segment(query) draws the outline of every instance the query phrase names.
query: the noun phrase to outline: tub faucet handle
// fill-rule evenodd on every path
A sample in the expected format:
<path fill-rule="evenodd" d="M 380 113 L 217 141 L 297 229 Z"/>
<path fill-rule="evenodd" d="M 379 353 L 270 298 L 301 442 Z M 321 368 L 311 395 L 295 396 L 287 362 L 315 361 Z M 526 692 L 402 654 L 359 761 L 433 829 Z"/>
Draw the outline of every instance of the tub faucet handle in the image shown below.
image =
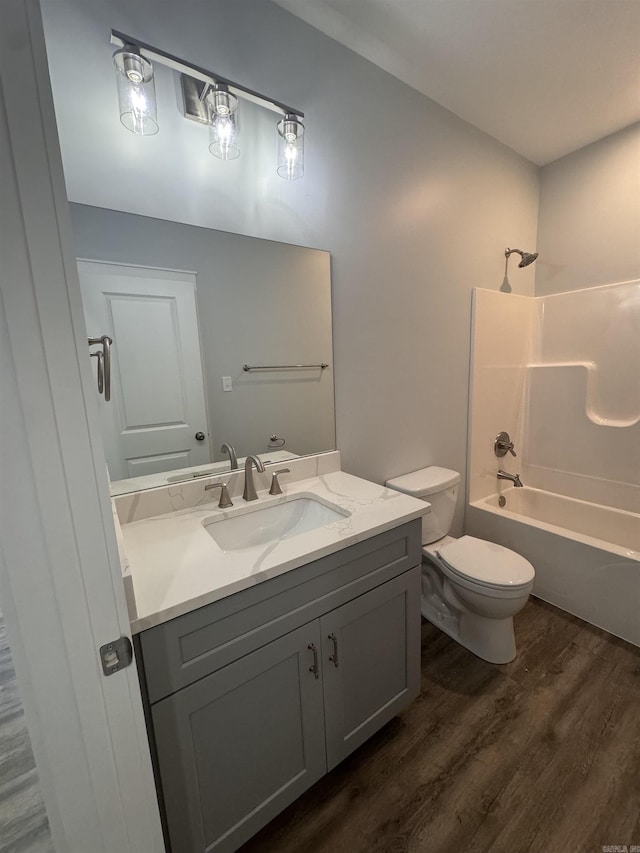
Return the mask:
<path fill-rule="evenodd" d="M 495 455 L 499 458 L 504 457 L 509 452 L 515 458 L 517 455 L 514 448 L 514 444 L 511 440 L 509 433 L 503 431 L 499 433 L 494 442 L 494 449 Z"/>

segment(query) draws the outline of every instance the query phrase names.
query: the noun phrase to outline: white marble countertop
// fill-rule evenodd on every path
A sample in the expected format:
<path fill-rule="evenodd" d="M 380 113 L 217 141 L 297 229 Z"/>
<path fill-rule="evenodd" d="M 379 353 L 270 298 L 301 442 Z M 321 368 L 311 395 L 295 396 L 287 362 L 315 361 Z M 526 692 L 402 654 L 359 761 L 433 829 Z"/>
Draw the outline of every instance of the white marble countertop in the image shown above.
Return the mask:
<path fill-rule="evenodd" d="M 354 544 L 421 516 L 430 510 L 429 504 L 342 472 L 342 470 L 284 485 L 282 496 L 272 497 L 265 491 L 259 491 L 259 501 L 248 505 L 236 500 L 236 506 L 229 510 L 218 510 L 216 497 L 212 495 L 211 502 L 176 512 L 122 524 L 122 538 L 132 583 L 136 614 L 131 623 L 132 633 L 137 633 Z M 216 543 L 202 524 L 203 520 L 216 516 L 232 515 L 237 511 L 264 508 L 294 497 L 313 497 L 340 508 L 349 514 L 322 527 L 265 545 L 225 552 Z"/>

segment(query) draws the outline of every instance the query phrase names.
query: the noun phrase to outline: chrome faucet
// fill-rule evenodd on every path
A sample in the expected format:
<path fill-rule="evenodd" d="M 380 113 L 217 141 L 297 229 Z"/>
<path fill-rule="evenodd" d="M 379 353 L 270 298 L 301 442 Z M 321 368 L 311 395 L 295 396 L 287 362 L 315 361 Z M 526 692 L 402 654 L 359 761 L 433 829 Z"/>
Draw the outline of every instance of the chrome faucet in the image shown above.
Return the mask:
<path fill-rule="evenodd" d="M 244 501 L 252 501 L 258 498 L 253 479 L 253 465 L 259 473 L 263 473 L 265 470 L 264 464 L 259 457 L 252 455 L 247 455 L 244 468 L 245 474 L 243 497 Z"/>
<path fill-rule="evenodd" d="M 497 474 L 497 478 L 500 480 L 507 480 L 512 482 L 516 488 L 523 487 L 523 483 L 522 483 L 518 474 L 513 475 L 500 469 Z"/>
<path fill-rule="evenodd" d="M 232 471 L 238 469 L 238 462 L 236 453 L 235 449 L 231 443 L 224 442 L 220 448 L 220 452 L 227 452 L 230 458 L 230 467 Z"/>

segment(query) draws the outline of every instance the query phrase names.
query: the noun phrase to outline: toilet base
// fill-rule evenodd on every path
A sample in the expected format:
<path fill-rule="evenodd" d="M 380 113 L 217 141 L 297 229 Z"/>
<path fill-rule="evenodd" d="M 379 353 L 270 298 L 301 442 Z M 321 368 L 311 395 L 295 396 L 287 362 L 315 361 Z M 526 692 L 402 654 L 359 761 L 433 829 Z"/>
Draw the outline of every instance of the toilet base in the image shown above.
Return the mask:
<path fill-rule="evenodd" d="M 422 564 L 422 579 L 421 612 L 425 619 L 480 658 L 494 664 L 505 664 L 513 660 L 516 655 L 513 615 L 498 618 L 483 616 L 469 611 L 456 595 L 448 581 L 428 559 Z M 521 606 L 516 608 L 516 612 L 526 603 L 526 597 Z"/>
<path fill-rule="evenodd" d="M 424 618 L 451 638 L 481 659 L 494 664 L 507 664 L 516 658 L 516 650 L 513 617 L 497 620 L 470 615 L 460 614 L 457 626 L 452 619 L 441 619 L 431 606 L 425 606 L 424 598 L 421 609 Z"/>

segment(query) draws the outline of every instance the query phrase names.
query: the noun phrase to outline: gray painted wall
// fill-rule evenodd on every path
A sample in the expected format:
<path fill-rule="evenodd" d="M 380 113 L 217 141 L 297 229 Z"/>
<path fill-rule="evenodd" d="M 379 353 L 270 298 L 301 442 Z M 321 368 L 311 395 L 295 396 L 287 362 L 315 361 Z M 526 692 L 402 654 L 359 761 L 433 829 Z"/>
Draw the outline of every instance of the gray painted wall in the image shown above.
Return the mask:
<path fill-rule="evenodd" d="M 538 241 L 540 257 L 536 264 L 536 295 L 541 296 L 565 291 L 640 278 L 640 124 L 636 124 L 550 164 L 541 170 L 541 184 Z"/>
<path fill-rule="evenodd" d="M 505 245 L 529 248 L 536 244 L 539 169 L 464 121 L 266 0 L 221 0 L 159 3 L 124 0 L 44 0 L 43 8 L 54 94 L 70 200 L 325 249 L 332 253 L 337 440 L 345 470 L 378 481 L 433 463 L 465 472 L 471 288 L 499 288 L 503 278 Z M 262 110 L 245 110 L 241 158 L 229 164 L 218 161 L 207 152 L 207 131 L 178 116 L 172 76 L 162 68 L 157 72 L 160 132 L 147 140 L 135 137 L 119 126 L 108 32 L 112 26 L 299 107 L 307 113 L 305 179 L 289 184 L 275 175 L 274 117 Z M 533 294 L 534 269 L 514 270 L 509 272 L 514 293 Z"/>
<path fill-rule="evenodd" d="M 229 458 L 219 452 L 222 440 L 232 442 L 239 456 L 268 451 L 270 435 L 274 433 L 287 439 L 286 450 L 299 454 L 335 449 L 333 366 L 331 316 L 330 257 L 326 252 L 83 205 L 71 204 L 76 255 L 81 258 L 196 272 L 198 317 L 212 453 L 215 461 Z M 243 364 L 318 363 L 324 361 L 331 366 L 327 370 L 257 373 L 244 373 Z M 233 392 L 222 392 L 222 376 L 232 376 Z"/>

